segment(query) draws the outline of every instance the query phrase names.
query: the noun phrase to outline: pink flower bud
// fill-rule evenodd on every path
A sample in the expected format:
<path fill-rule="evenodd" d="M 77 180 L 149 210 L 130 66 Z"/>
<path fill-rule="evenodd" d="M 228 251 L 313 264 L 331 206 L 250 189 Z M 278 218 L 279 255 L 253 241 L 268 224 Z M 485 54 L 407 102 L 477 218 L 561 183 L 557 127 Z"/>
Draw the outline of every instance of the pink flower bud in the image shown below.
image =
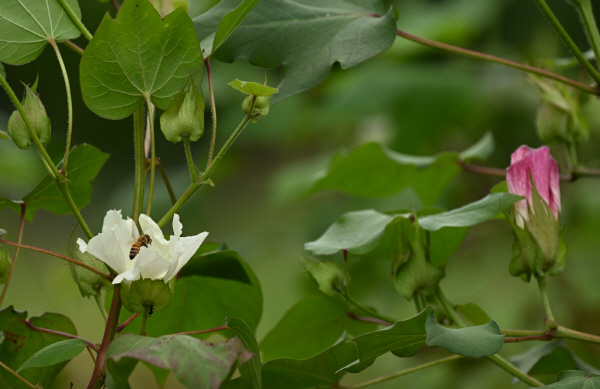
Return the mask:
<path fill-rule="evenodd" d="M 539 196 L 551 210 L 556 221 L 558 219 L 561 207 L 558 166 L 556 161 L 550 156 L 550 152 L 548 146 L 543 146 L 537 149 L 532 149 L 524 145 L 518 148 L 511 156 L 511 164 L 507 171 L 506 179 L 507 181 L 509 192 L 518 195 L 523 196 L 526 198 L 514 204 L 515 214 L 515 222 L 520 228 L 524 228 L 525 222 L 529 223 L 530 219 L 529 212 L 535 215 L 534 206 L 534 197 L 532 191 L 532 181 Z"/>

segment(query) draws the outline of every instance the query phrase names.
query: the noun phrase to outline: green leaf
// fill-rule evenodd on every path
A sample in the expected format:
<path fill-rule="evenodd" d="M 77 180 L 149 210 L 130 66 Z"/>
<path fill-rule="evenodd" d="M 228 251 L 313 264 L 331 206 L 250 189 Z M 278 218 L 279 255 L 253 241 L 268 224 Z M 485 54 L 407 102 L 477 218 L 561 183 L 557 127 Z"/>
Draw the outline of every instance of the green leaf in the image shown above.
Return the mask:
<path fill-rule="evenodd" d="M 377 328 L 375 324 L 355 321 L 348 316 L 349 310 L 347 304 L 338 296 L 332 297 L 319 293 L 305 298 L 294 305 L 265 337 L 261 343 L 264 359 L 268 360 L 285 357 L 300 359 L 311 357 L 328 348 L 333 346 L 345 332 L 356 335 L 373 330 Z"/>
<path fill-rule="evenodd" d="M 199 276 L 217 278 L 238 281 L 248 284 L 252 284 L 251 280 L 246 271 L 242 258 L 233 250 L 218 250 L 205 253 L 196 253 L 184 267 L 179 274 L 179 278 L 193 276 Z"/>
<path fill-rule="evenodd" d="M 6 78 L 6 73 L 4 67 L 4 66 L 0 61 L 0 75 L 4 78 Z"/>
<path fill-rule="evenodd" d="M 317 387 L 330 387 L 341 379 L 345 373 L 342 368 L 353 361 L 357 358 L 355 345 L 342 339 L 341 341 L 328 349 L 310 358 L 302 360 L 284 358 L 272 360 L 263 365 L 263 389 L 311 389 Z"/>
<path fill-rule="evenodd" d="M 357 373 L 363 370 L 372 364 L 376 358 L 390 351 L 395 355 L 401 357 L 409 357 L 415 355 L 418 350 L 425 345 L 426 336 L 425 325 L 426 318 L 434 309 L 428 306 L 424 311 L 413 317 L 404 321 L 400 321 L 389 327 L 377 331 L 364 334 L 351 340 L 356 345 L 358 352 L 358 359 L 343 367 L 345 371 Z"/>
<path fill-rule="evenodd" d="M 233 318 L 226 323 L 228 327 L 234 331 L 236 335 L 241 341 L 244 347 L 253 354 L 252 358 L 250 360 L 239 367 L 240 372 L 243 381 L 247 384 L 246 388 L 257 389 L 261 389 L 262 385 L 262 375 L 260 353 L 258 343 L 252 330 L 242 319 Z"/>
<path fill-rule="evenodd" d="M 130 115 L 146 97 L 161 109 L 166 110 L 192 74 L 199 85 L 202 77 L 203 61 L 198 40 L 195 34 L 193 24 L 183 9 L 178 8 L 162 20 L 160 15 L 147 0 L 126 0 L 122 5 L 115 20 L 106 14 L 94 37 L 85 50 L 80 64 L 80 79 L 83 98 L 87 106 L 95 113 L 102 117 L 110 119 L 121 119 Z"/>
<path fill-rule="evenodd" d="M 243 93 L 250 95 L 268 97 L 276 93 L 277 93 L 278 89 L 267 86 L 259 83 L 242 81 L 237 79 L 229 83 L 233 88 Z"/>
<path fill-rule="evenodd" d="M 236 317 L 244 321 L 252 330 L 256 330 L 262 313 L 262 294 L 259 282 L 249 266 L 240 259 L 242 265 L 251 283 L 245 283 L 229 279 L 208 277 L 190 276 L 180 279 L 176 282 L 174 298 L 167 310 L 155 313 L 147 322 L 146 332 L 149 336 L 156 336 L 217 327 L 223 325 L 227 317 Z M 211 334 L 204 334 L 197 337 L 206 338 Z M 125 314 L 123 320 L 129 317 Z"/>
<path fill-rule="evenodd" d="M 244 348 L 239 339 L 235 338 L 215 344 L 206 342 L 189 336 L 181 335 L 170 335 L 154 338 L 130 334 L 126 334 L 116 338 L 109 347 L 106 358 L 107 373 L 110 378 L 107 382 L 109 389 L 131 388 L 127 380 L 131 372 L 131 365 L 135 366 L 138 361 L 143 361 L 163 369 L 169 369 L 182 384 L 189 388 L 218 389 L 239 363 L 247 361 L 251 356 Z"/>
<path fill-rule="evenodd" d="M 205 48 L 203 53 L 206 58 L 218 49 L 242 22 L 254 7 L 259 0 L 243 0 L 238 7 L 234 9 L 224 16 L 220 21 L 216 31 L 214 34 L 214 38 Z"/>
<path fill-rule="evenodd" d="M 5 140 L 9 140 L 11 139 L 9 135 L 4 131 L 1 131 L 0 129 L 0 139 Z"/>
<path fill-rule="evenodd" d="M 319 174 L 318 178 L 306 194 L 324 190 L 336 190 L 350 195 L 362 197 L 379 197 L 393 195 L 411 186 L 426 206 L 432 204 L 450 182 L 461 170 L 457 163 L 458 153 L 442 153 L 432 157 L 420 157 L 401 154 L 386 148 L 376 143 L 367 143 L 349 152 L 339 154 L 333 158 L 326 170 Z"/>
<path fill-rule="evenodd" d="M 459 154 L 459 159 L 462 161 L 468 162 L 472 160 L 485 160 L 493 153 L 495 146 L 494 138 L 491 132 L 486 132 L 482 138 L 475 144 L 466 150 Z"/>
<path fill-rule="evenodd" d="M 489 323 L 491 319 L 484 310 L 477 305 L 473 303 L 468 303 L 463 305 L 457 305 L 456 310 L 468 321 L 475 326 L 484 324 Z"/>
<path fill-rule="evenodd" d="M 60 42 L 70 39 L 77 38 L 81 33 L 72 21 L 58 0 L 2 0 L 2 7 L 0 7 L 0 61 L 14 65 L 25 64 L 37 58 L 51 39 Z M 76 0 L 66 0 L 77 16 L 81 19 L 81 13 Z"/>
<path fill-rule="evenodd" d="M 94 146 L 84 144 L 73 148 L 69 154 L 68 184 L 72 198 L 80 210 L 91 201 L 91 182 L 96 176 L 108 158 L 108 154 L 102 152 Z M 27 202 L 26 219 L 31 222 L 37 209 L 45 209 L 57 214 L 68 214 L 72 212 L 62 193 L 53 179 L 48 174 L 31 192 L 22 198 L 22 201 Z M 12 201 L 5 199 L 0 199 L 0 209 L 8 206 L 17 212 L 20 212 L 20 206 Z M 57 167 L 60 169 L 62 163 Z"/>
<path fill-rule="evenodd" d="M 314 241 L 306 243 L 304 249 L 312 252 L 316 255 L 330 255 L 342 250 L 348 250 L 350 253 L 358 255 L 367 253 L 374 249 L 379 243 L 385 231 L 386 226 L 394 220 L 394 216 L 385 215 L 374 210 L 361 210 L 363 211 L 350 212 L 343 215 L 333 224 L 331 225 L 321 237 Z"/>
<path fill-rule="evenodd" d="M 33 367 L 41 367 L 50 366 L 61 362 L 70 360 L 81 353 L 87 347 L 87 342 L 82 339 L 70 339 L 62 341 L 50 345 L 37 352 L 33 355 L 18 368 L 17 373 L 25 369 Z"/>
<path fill-rule="evenodd" d="M 545 388 L 552 389 L 592 389 L 600 387 L 600 376 L 595 374 L 588 376 L 583 372 L 574 370 L 569 370 L 560 372 L 558 376 L 558 382 L 548 385 L 544 386 Z"/>
<path fill-rule="evenodd" d="M 459 208 L 446 212 L 428 216 L 419 219 L 419 223 L 422 228 L 431 231 L 436 231 L 444 227 L 461 227 L 472 226 L 495 217 L 510 205 L 522 199 L 522 197 L 508 193 L 491 193 L 482 199 Z"/>
<path fill-rule="evenodd" d="M 500 334 L 500 330 L 497 324 L 493 321 L 483 325 L 457 329 L 451 329 L 443 327 L 437 323 L 433 314 L 434 313 L 430 313 L 425 324 L 425 328 L 427 332 L 426 344 L 431 347 L 436 346 L 440 346 L 456 354 L 477 358 L 489 356 L 496 354 L 503 346 L 505 336 Z"/>
<path fill-rule="evenodd" d="M 212 56 L 220 61 L 231 62 L 239 58 L 247 59 L 250 64 L 264 68 L 281 67 L 282 79 L 279 87 L 280 91 L 274 98 L 274 102 L 315 86 L 326 78 L 332 65 L 338 61 L 343 69 L 354 66 L 388 49 L 396 39 L 396 23 L 391 8 L 386 9 L 381 1 L 360 2 L 347 0 L 328 0 L 288 1 L 283 3 L 279 0 L 261 0 L 254 8 L 242 23 Z M 202 40 L 217 31 L 217 25 L 224 15 L 240 3 L 239 0 L 223 0 L 209 11 L 194 19 L 197 35 Z"/>
<path fill-rule="evenodd" d="M 27 317 L 27 312 L 19 312 L 14 310 L 12 306 L 0 310 L 0 330 L 4 338 L 0 345 L 0 361 L 15 371 L 37 352 L 52 344 L 65 340 L 62 337 L 29 329 L 24 322 Z M 76 330 L 71 320 L 62 315 L 54 313 L 46 313 L 38 317 L 33 317 L 28 321 L 36 327 L 49 329 L 76 335 Z M 41 367 L 33 367 L 23 371 L 19 374 L 30 382 L 35 383 L 39 382 L 44 388 L 49 388 L 57 375 L 68 362 L 64 361 L 51 366 Z M 0 369 L 0 374 L 12 389 L 28 389 L 28 387 L 4 369 Z"/>

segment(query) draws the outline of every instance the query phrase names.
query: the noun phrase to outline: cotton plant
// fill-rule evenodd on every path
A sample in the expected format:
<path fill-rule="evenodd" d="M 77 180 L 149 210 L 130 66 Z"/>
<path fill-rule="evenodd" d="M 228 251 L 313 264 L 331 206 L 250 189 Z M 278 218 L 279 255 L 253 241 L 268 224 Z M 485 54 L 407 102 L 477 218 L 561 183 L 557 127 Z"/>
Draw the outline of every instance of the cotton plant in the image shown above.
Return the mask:
<path fill-rule="evenodd" d="M 175 278 L 177 274 L 196 252 L 209 233 L 205 232 L 189 237 L 182 237 L 182 225 L 176 213 L 173 218 L 173 233 L 167 241 L 160 228 L 148 215 L 140 214 L 139 221 L 143 234 L 139 232 L 135 222 L 130 218 L 122 219 L 121 210 L 109 210 L 105 216 L 101 232 L 87 243 L 80 237 L 77 242 L 81 252 L 91 254 L 111 268 L 117 274 L 112 283 L 116 284 L 123 283 L 121 291 L 123 302 L 126 308 L 132 312 L 148 314 L 149 310 L 160 311 L 168 306 L 173 297 Z M 151 243 L 137 248 L 139 251 L 131 258 L 132 249 L 140 237 L 148 236 Z"/>

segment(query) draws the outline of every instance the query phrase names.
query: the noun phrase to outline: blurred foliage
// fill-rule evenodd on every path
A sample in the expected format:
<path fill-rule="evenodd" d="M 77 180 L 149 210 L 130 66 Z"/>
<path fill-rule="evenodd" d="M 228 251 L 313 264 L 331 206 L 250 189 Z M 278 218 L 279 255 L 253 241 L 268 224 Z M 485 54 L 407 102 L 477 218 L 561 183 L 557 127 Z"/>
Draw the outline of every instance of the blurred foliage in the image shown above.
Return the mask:
<path fill-rule="evenodd" d="M 276 103 L 265 120 L 248 126 L 212 175 L 216 187 L 203 187 L 180 212 L 187 233 L 207 230 L 212 242 L 225 242 L 246 260 L 261 282 L 265 308 L 256 333 L 260 342 L 293 305 L 317 289 L 313 282 L 303 273 L 298 259 L 303 253 L 303 243 L 317 238 L 341 213 L 371 207 L 382 212 L 422 207 L 421 199 L 410 189 L 384 198 L 363 199 L 326 191 L 303 198 L 315 175 L 341 146 L 351 149 L 369 141 L 379 142 L 392 150 L 409 155 L 428 156 L 443 152 L 464 150 L 490 131 L 496 139 L 496 150 L 486 163 L 499 169 L 508 166 L 510 153 L 522 144 L 540 146 L 534 126 L 538 102 L 534 88 L 520 71 L 447 54 L 398 39 L 387 52 L 344 72 L 336 65 L 327 79 L 317 87 Z M 406 32 L 523 62 L 568 54 L 532 1 L 502 0 L 395 0 L 400 15 L 398 26 Z M 443 286 L 449 298 L 459 304 L 477 303 L 503 328 L 542 329 L 542 311 L 537 288 L 508 275 L 512 238 L 507 223 L 490 221 L 470 231 L 462 245 L 449 259 Z M 597 258 L 597 232 L 600 228 L 599 180 L 584 179 L 562 185 L 564 233 L 570 251 L 564 275 L 549 280 L 549 291 L 557 319 L 566 326 L 593 333 L 600 318 L 600 296 L 594 288 L 600 268 Z M 106 209 L 122 209 L 125 214 L 131 213 L 133 185 L 133 141 L 131 119 L 112 121 L 95 116 L 82 102 L 77 76 L 80 57 L 61 46 L 73 89 L 75 125 L 72 144 L 88 143 L 111 155 L 93 183 L 92 201 L 82 212 L 92 231 L 99 231 Z M 36 316 L 49 310 L 71 317 L 81 336 L 99 343 L 104 325 L 93 300 L 82 299 L 65 263 L 41 254 L 22 251 L 5 303 Z M 67 122 L 66 93 L 53 52 L 46 48 L 35 62 L 20 66 L 5 66 L 9 84 L 22 96 L 21 82 L 32 83 L 40 72 L 39 93 L 53 124 L 53 135 L 47 149 L 56 162 L 62 157 Z M 488 361 L 464 359 L 372 387 L 376 389 L 394 388 L 404 385 L 412 387 L 478 389 L 506 388 L 511 377 Z M 404 318 L 415 316 L 414 306 L 398 298 L 391 281 L 389 263 L 358 257 L 349 262 L 354 296 L 389 316 Z M 241 119 L 242 95 L 226 84 L 237 78 L 261 83 L 266 73 L 241 61 L 229 64 L 212 61 L 219 125 L 217 144 L 222 144 Z M 21 198 L 46 174 L 34 150 L 21 151 L 11 142 L 0 140 L 0 197 Z M 57 216 L 40 209 L 33 224 L 26 223 L 23 241 L 65 254 L 69 235 L 77 221 L 71 216 Z M 483 197 L 499 179 L 461 171 L 435 204 L 439 207 L 455 208 Z M 159 135 L 156 150 L 178 195 L 187 187 L 189 178 L 182 144 L 172 144 Z M 342 383 L 359 382 L 432 359 L 434 350 L 423 349 L 411 360 L 386 355 L 359 376 L 348 374 Z M 579 147 L 579 157 L 588 167 L 600 167 L 597 150 L 600 122 L 599 102 L 591 98 L 582 109 L 591 123 L 590 143 Z M 84 352 L 64 368 L 55 387 L 82 387 L 88 383 L 91 360 Z M 588 47 L 577 16 L 566 1 L 548 1 L 580 47 Z M 80 2 L 84 23 L 93 33 L 107 11 L 114 17 L 110 3 Z M 145 366 L 139 366 L 130 381 L 133 388 L 157 388 L 156 382 Z M 7 239 L 15 240 L 19 218 L 9 209 L 0 210 L 0 227 L 8 231 Z M 170 206 L 169 196 L 158 178 L 152 213 L 163 214 Z M 599 352 L 576 343 L 567 342 L 577 355 L 598 369 Z M 0 129 L 4 130 L 13 107 L 5 93 L 0 93 Z M 209 140 L 208 136 L 192 146 L 198 167 L 203 167 Z M 532 344 L 507 344 L 499 354 L 509 357 L 526 351 Z M 190 14 L 200 14 L 216 1 L 190 2 Z M 267 72 L 269 84 L 275 85 L 280 75 L 274 70 Z M 566 152 L 558 147 L 553 151 L 560 163 Z M 165 387 L 176 388 L 179 384 L 170 376 Z M 74 41 L 84 47 L 87 42 L 81 37 Z M 206 110 L 206 123 L 210 123 L 210 110 Z"/>

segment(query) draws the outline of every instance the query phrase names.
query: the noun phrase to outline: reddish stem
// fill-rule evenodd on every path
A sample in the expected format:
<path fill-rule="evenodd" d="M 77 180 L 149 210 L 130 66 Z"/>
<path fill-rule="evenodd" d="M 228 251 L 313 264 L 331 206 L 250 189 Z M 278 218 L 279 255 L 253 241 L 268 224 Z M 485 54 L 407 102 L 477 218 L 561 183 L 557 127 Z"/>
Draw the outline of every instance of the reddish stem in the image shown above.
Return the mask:
<path fill-rule="evenodd" d="M 388 326 L 392 325 L 394 323 L 387 322 L 387 321 L 376 318 L 369 317 L 359 316 L 354 313 L 349 311 L 348 313 L 347 311 L 347 316 L 354 320 L 359 321 L 373 323 Z"/>
<path fill-rule="evenodd" d="M 116 332 L 120 332 L 130 324 L 133 320 L 139 316 L 139 313 L 136 313 L 134 314 L 120 325 L 117 326 L 116 331 Z"/>
<path fill-rule="evenodd" d="M 2 303 L 10 282 L 14 268 L 19 250 L 18 245 L 14 253 L 9 271 L 2 291 L 0 295 L 0 307 Z M 17 241 L 20 243 L 21 242 L 25 216 L 26 210 L 26 205 L 25 201 L 20 203 L 21 209 L 19 229 Z"/>
<path fill-rule="evenodd" d="M 73 339 L 80 339 L 86 341 L 87 345 L 92 349 L 98 353 L 98 346 L 89 341 L 78 336 L 62 332 L 49 329 L 43 328 L 38 327 L 32 324 L 29 320 L 23 319 L 22 322 L 29 328 L 35 331 L 42 332 L 66 338 Z"/>
<path fill-rule="evenodd" d="M 116 0 L 111 0 L 111 2 L 114 7 L 117 11 L 119 10 L 120 6 L 117 2 Z"/>
<path fill-rule="evenodd" d="M 230 328 L 226 325 L 222 325 L 224 326 L 221 326 L 209 329 L 194 331 L 183 332 L 174 334 L 175 335 L 189 335 L 206 333 L 215 332 L 228 329 Z"/>

